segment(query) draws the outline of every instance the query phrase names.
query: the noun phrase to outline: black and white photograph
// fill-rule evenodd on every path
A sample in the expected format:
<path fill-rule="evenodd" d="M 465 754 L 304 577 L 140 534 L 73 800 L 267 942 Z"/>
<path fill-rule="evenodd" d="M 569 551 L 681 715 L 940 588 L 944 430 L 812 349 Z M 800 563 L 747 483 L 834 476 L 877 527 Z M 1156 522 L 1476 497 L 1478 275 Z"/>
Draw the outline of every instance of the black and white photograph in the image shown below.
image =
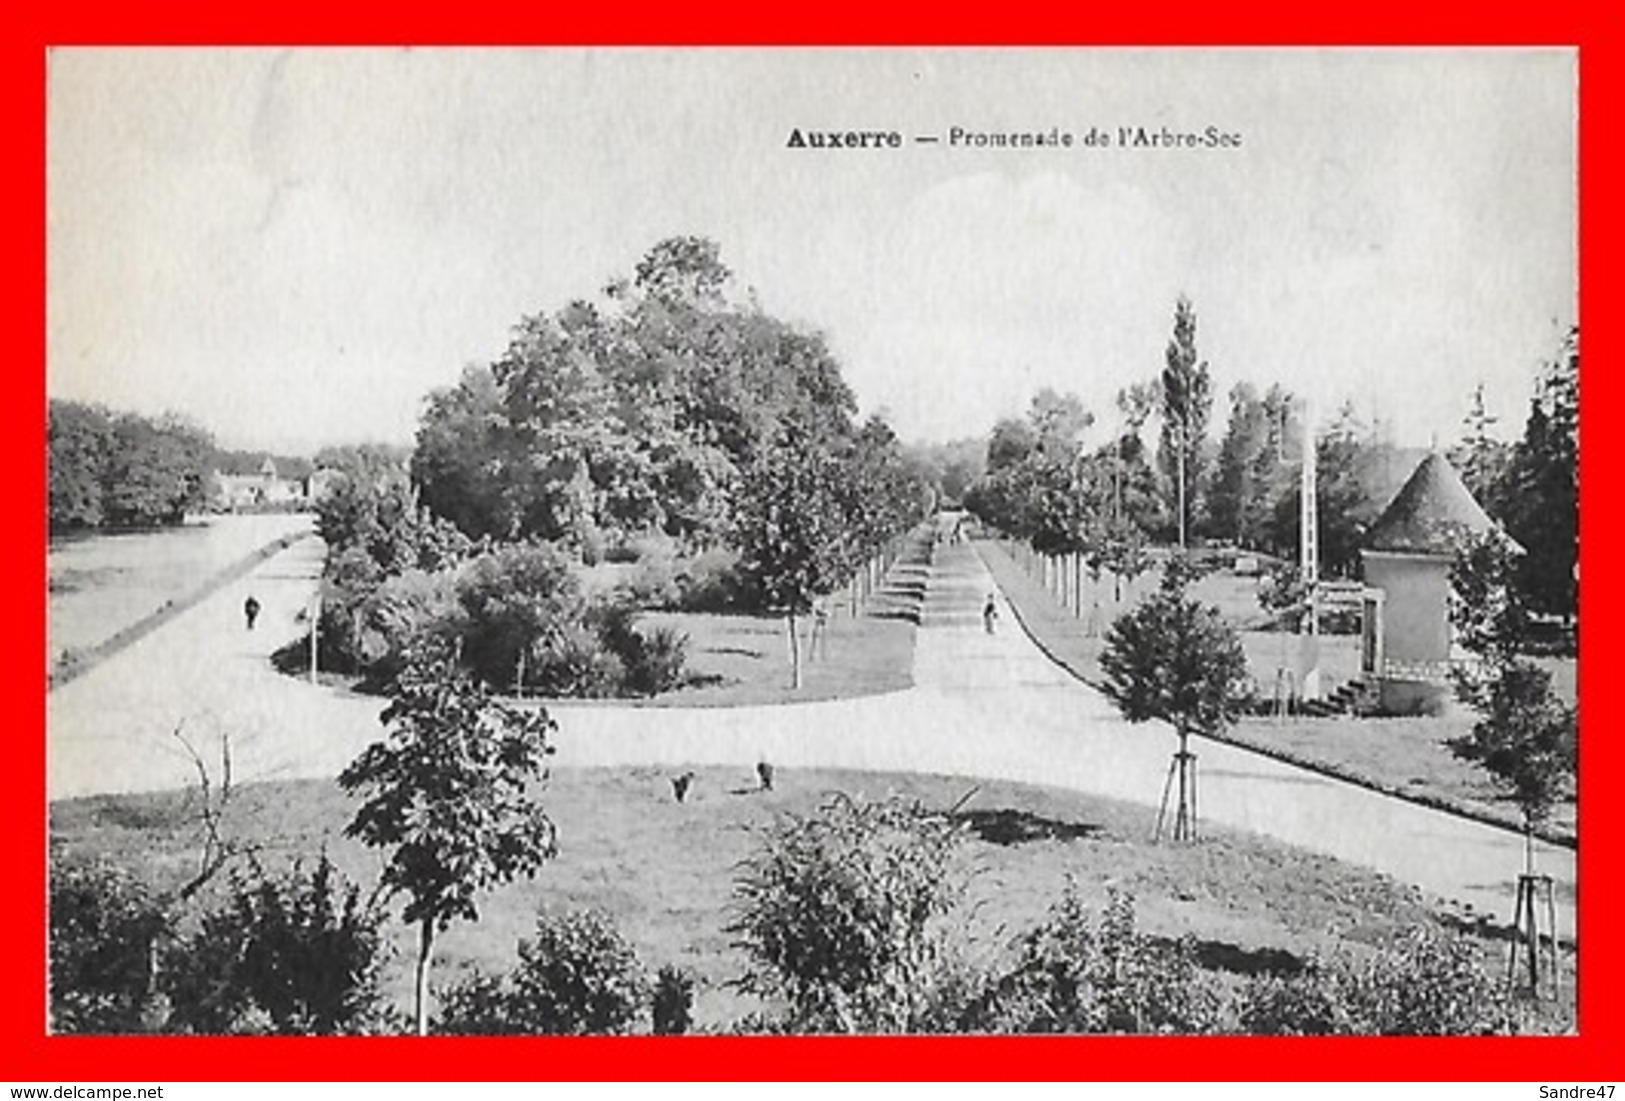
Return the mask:
<path fill-rule="evenodd" d="M 512 1036 L 1092 1035 L 1443 1036 L 1578 1035 L 1578 498 L 1577 51 L 1573 48 L 54 47 L 46 64 L 48 1006 L 49 1034 Z"/>

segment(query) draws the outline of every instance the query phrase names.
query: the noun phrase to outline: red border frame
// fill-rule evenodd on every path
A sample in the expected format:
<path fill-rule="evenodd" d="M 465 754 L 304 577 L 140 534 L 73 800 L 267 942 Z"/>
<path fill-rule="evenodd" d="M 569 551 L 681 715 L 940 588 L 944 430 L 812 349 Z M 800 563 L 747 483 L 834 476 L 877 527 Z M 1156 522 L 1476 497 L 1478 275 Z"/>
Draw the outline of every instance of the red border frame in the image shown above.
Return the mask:
<path fill-rule="evenodd" d="M 13 351 L 0 430 L 13 497 L 7 541 L 8 742 L 0 772 L 0 872 L 8 905 L 1 906 L 0 1080 L 44 1083 L 77 1080 L 169 1081 L 292 1078 L 301 1080 L 764 1079 L 1424 1080 L 1593 1081 L 1621 1078 L 1620 940 L 1607 918 L 1620 912 L 1619 872 L 1607 862 L 1621 822 L 1604 782 L 1621 764 L 1612 731 L 1618 710 L 1604 689 L 1600 661 L 1613 641 L 1602 612 L 1621 606 L 1604 558 L 1610 530 L 1604 495 L 1618 454 L 1604 419 L 1618 405 L 1616 372 L 1617 332 L 1602 309 L 1590 309 L 1584 391 L 1586 541 L 1583 548 L 1588 655 L 1579 681 L 1587 731 L 1582 778 L 1583 941 L 1579 1037 L 1524 1039 L 979 1038 L 839 1039 L 735 1038 L 529 1040 L 76 1038 L 43 1036 L 44 696 L 44 478 L 45 55 L 50 46 L 97 44 L 485 44 L 490 43 L 732 45 L 1571 45 L 1580 47 L 1581 308 L 1606 301 L 1619 239 L 1619 129 L 1607 106 L 1621 101 L 1619 16 L 1567 1 L 1489 11 L 1481 4 L 1367 3 L 1354 10 L 1220 6 L 1184 0 L 1051 17 L 1008 7 L 922 15 L 847 2 L 821 6 L 813 23 L 758 5 L 739 12 L 667 4 L 630 19 L 624 5 L 538 7 L 518 16 L 494 4 L 330 4 L 299 0 L 265 9 L 55 6 L 6 16 L 4 95 L 12 253 L 5 307 Z"/>

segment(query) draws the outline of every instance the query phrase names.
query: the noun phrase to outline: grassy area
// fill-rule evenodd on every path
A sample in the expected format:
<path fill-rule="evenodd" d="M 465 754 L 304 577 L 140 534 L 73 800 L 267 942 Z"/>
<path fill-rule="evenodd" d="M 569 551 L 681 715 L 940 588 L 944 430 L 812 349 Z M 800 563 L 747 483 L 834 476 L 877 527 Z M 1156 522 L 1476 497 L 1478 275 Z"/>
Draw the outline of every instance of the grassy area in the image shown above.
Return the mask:
<path fill-rule="evenodd" d="M 790 689 L 792 671 L 786 622 L 782 617 L 650 612 L 639 621 L 647 629 L 666 625 L 689 636 L 687 665 L 692 684 L 643 702 L 663 706 L 714 707 L 835 699 L 899 690 L 911 686 L 915 626 L 902 620 L 850 615 L 842 610 L 830 616 L 824 640 L 816 653 L 809 653 L 809 621 L 798 619 L 803 659 L 801 690 Z"/>
<path fill-rule="evenodd" d="M 843 611 L 830 616 L 824 642 L 815 654 L 808 654 L 809 620 L 797 620 L 803 648 L 802 688 L 791 689 L 792 670 L 785 619 L 762 615 L 655 612 L 640 613 L 637 622 L 641 630 L 669 627 L 687 636 L 686 685 L 651 697 L 614 698 L 600 701 L 570 700 L 571 704 L 635 707 L 725 707 L 818 701 L 897 691 L 911 686 L 915 626 L 903 619 L 850 615 Z M 287 675 L 304 677 L 309 645 L 302 640 L 288 649 L 279 666 Z M 321 679 L 331 686 L 357 686 L 360 680 L 351 675 L 324 673 Z"/>
<path fill-rule="evenodd" d="M 1296 720 L 1246 719 L 1233 728 L 1227 739 L 1296 761 L 1325 766 L 1339 774 L 1434 805 L 1461 810 L 1479 818 L 1518 828 L 1523 820 L 1515 803 L 1493 783 L 1486 771 L 1453 755 L 1445 742 L 1468 733 L 1475 720 L 1472 714 L 1458 710 L 1441 717 L 1358 718 L 1347 716 Z M 1572 792 L 1554 807 L 1543 835 L 1552 840 L 1575 839 L 1576 807 Z"/>
<path fill-rule="evenodd" d="M 511 967 L 517 939 L 530 933 L 537 910 L 596 907 L 611 913 L 648 967 L 677 963 L 697 974 L 696 1017 L 704 1027 L 722 1028 L 761 1005 L 729 987 L 745 962 L 726 931 L 734 870 L 755 844 L 755 832 L 784 812 L 809 812 L 836 790 L 878 798 L 892 792 L 944 810 L 967 798 L 959 814 L 971 831 L 961 869 L 969 878 L 959 923 L 980 964 L 994 964 L 1015 934 L 1037 923 L 1071 876 L 1086 900 L 1102 904 L 1109 884 L 1135 895 L 1140 926 L 1151 934 L 1194 937 L 1204 963 L 1236 974 L 1265 969 L 1289 971 L 1310 955 L 1370 945 L 1403 928 L 1433 919 L 1426 899 L 1371 872 L 1248 834 L 1215 831 L 1192 846 L 1151 844 L 1152 810 L 1057 790 L 952 778 L 783 770 L 773 792 L 760 792 L 746 770 L 702 769 L 686 804 L 674 802 L 666 771 L 650 768 L 558 770 L 545 799 L 559 831 L 560 856 L 535 879 L 495 891 L 481 901 L 481 921 L 454 925 L 441 940 L 434 966 L 442 983 L 474 966 Z M 103 858 L 160 888 L 184 881 L 197 860 L 198 840 L 185 793 L 74 800 L 51 807 L 53 857 Z M 330 782 L 246 786 L 235 793 L 224 823 L 227 836 L 255 846 L 268 869 L 325 849 L 347 876 L 367 886 L 378 876 L 378 856 L 341 836 L 355 805 Z M 394 919 L 388 926 L 395 952 L 387 973 L 387 993 L 398 1005 L 409 1005 L 413 932 Z"/>
<path fill-rule="evenodd" d="M 1378 788 L 1443 806 L 1454 806 L 1516 827 L 1521 820 L 1517 809 L 1501 796 L 1482 769 L 1455 758 L 1444 742 L 1468 732 L 1474 720 L 1472 714 L 1458 710 L 1438 718 L 1361 719 L 1350 717 L 1245 720 L 1232 731 L 1232 740 L 1331 771 Z M 978 543 L 984 561 L 1017 610 L 1026 628 L 1052 657 L 1085 682 L 1098 686 L 1104 682 L 1099 661 L 1103 638 L 1088 633 L 1088 625 L 1063 608 L 996 543 Z M 1216 605 L 1238 627 L 1257 622 L 1256 601 L 1248 604 L 1251 579 L 1213 573 L 1193 587 L 1193 594 Z M 1267 693 L 1284 658 L 1290 664 L 1296 637 L 1252 629 L 1241 629 L 1242 642 L 1254 678 Z M 1357 640 L 1351 636 L 1324 636 L 1320 642 L 1321 664 L 1327 688 L 1354 677 L 1358 663 Z M 1542 664 L 1554 669 L 1554 686 L 1573 700 L 1575 662 L 1543 658 Z M 1572 800 L 1557 807 L 1553 818 L 1554 836 L 1573 836 L 1575 812 Z"/>

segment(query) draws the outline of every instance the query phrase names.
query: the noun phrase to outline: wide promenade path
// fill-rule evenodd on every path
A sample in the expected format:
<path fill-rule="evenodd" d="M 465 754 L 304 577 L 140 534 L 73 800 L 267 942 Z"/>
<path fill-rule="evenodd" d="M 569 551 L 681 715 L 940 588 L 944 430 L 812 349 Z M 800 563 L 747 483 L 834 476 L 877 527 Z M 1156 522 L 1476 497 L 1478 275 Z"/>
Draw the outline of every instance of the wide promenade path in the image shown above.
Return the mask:
<path fill-rule="evenodd" d="M 716 709 L 632 708 L 590 704 L 555 704 L 560 766 L 693 765 L 811 767 L 935 773 L 1043 784 L 1152 805 L 1160 798 L 1175 738 L 1165 726 L 1124 723 L 1107 700 L 1049 661 L 1022 631 L 1003 600 L 995 634 L 984 632 L 979 609 L 996 586 L 974 550 L 964 544 L 939 548 L 916 645 L 914 688 L 884 695 L 800 705 Z M 217 770 L 221 741 L 229 737 L 236 781 L 334 776 L 379 730 L 380 701 L 278 675 L 265 657 L 302 631 L 295 617 L 309 599 L 319 569 L 320 543 L 309 539 L 269 561 L 48 698 L 48 790 L 51 798 L 178 787 L 195 781 L 195 766 L 171 732 L 181 728 Z M 1504 921 L 1510 916 L 1522 841 L 1509 832 L 1377 794 L 1230 746 L 1193 741 L 1200 758 L 1201 820 L 1247 829 L 1362 864 Z M 1574 933 L 1574 852 L 1542 846 L 1540 865 L 1559 882 L 1559 927 L 1567 937 Z M 250 591 L 266 606 L 257 630 L 245 631 L 240 606 Z"/>

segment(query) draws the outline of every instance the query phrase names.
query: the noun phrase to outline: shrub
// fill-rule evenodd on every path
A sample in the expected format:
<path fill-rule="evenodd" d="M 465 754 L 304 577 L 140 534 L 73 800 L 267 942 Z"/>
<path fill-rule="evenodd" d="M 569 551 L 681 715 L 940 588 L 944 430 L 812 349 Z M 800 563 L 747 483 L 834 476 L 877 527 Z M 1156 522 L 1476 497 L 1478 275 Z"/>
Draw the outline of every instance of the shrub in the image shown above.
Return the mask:
<path fill-rule="evenodd" d="M 1238 1027 L 1245 1033 L 1259 1035 L 1324 1035 L 1345 1034 L 1354 1030 L 1341 1001 L 1334 977 L 1316 965 L 1292 976 L 1253 975 L 1238 994 L 1236 1005 Z"/>
<path fill-rule="evenodd" d="M 694 990 L 694 977 L 684 970 L 670 965 L 663 965 L 657 973 L 652 999 L 652 1031 L 657 1035 L 683 1035 L 691 1031 L 693 1025 L 692 1014 Z"/>
<path fill-rule="evenodd" d="M 699 553 L 682 566 L 677 574 L 678 606 L 681 610 L 700 612 L 724 612 L 746 607 L 745 584 L 739 572 L 739 557 L 734 551 L 723 548 L 712 548 Z"/>
<path fill-rule="evenodd" d="M 655 609 L 676 609 L 683 603 L 681 579 L 676 562 L 668 558 L 646 558 L 640 560 L 624 585 L 623 591 L 628 602 L 640 608 Z"/>
<path fill-rule="evenodd" d="M 387 579 L 359 604 L 355 612 L 355 650 L 359 665 L 373 684 L 387 688 L 405 667 L 410 654 L 427 646 L 447 650 L 465 630 L 465 618 L 457 597 L 453 575 L 448 572 L 432 573 L 413 569 Z"/>
<path fill-rule="evenodd" d="M 1199 1033 L 1215 1031 L 1221 1019 L 1221 1000 L 1215 983 L 1196 966 L 1194 946 L 1188 939 L 1170 944 L 1138 933 L 1132 895 L 1111 889 L 1105 909 L 1095 920 L 1070 883 L 1043 923 L 1020 938 L 1016 965 L 997 985 L 990 1004 L 990 1027 L 998 1031 L 1058 1033 Z"/>
<path fill-rule="evenodd" d="M 131 1033 L 150 1031 L 154 1004 L 154 963 L 158 941 L 167 924 L 161 908 L 140 884 L 107 865 L 53 862 L 49 886 L 49 995 L 51 1028 L 56 1032 Z"/>
<path fill-rule="evenodd" d="M 298 863 L 284 876 L 272 878 L 254 862 L 250 876 L 233 874 L 229 896 L 221 907 L 203 916 L 197 932 L 166 954 L 162 985 L 171 1003 L 169 1029 L 197 1033 L 351 1034 L 369 1030 L 380 1018 L 379 972 L 384 959 L 380 931 L 382 913 L 362 901 L 357 886 L 345 883 L 324 852 L 308 875 Z"/>
<path fill-rule="evenodd" d="M 455 584 L 463 615 L 454 625 L 463 635 L 462 661 L 489 685 L 504 689 L 517 684 L 522 673 L 524 687 L 548 696 L 589 698 L 652 694 L 678 686 L 684 677 L 687 638 L 671 630 L 659 630 L 646 635 L 636 628 L 636 609 L 622 600 L 589 605 L 564 560 L 549 546 L 523 545 L 496 550 L 472 562 Z"/>
<path fill-rule="evenodd" d="M 1515 1022 L 1504 984 L 1485 968 L 1477 945 L 1469 939 L 1422 926 L 1402 934 L 1397 940 L 1360 960 L 1345 956 L 1287 979 L 1255 978 L 1243 989 L 1238 1000 L 1238 1023 L 1245 1032 L 1273 1035 L 1348 1034 L 1377 1035 L 1469 1035 L 1513 1032 Z"/>
<path fill-rule="evenodd" d="M 517 544 L 490 551 L 467 564 L 456 582 L 457 597 L 464 614 L 462 661 L 486 683 L 497 686 L 512 686 L 519 674 L 521 653 L 529 653 L 561 628 L 579 622 L 586 607 L 567 560 L 552 547 L 544 544 Z M 527 684 L 532 675 L 526 668 Z"/>
<path fill-rule="evenodd" d="M 603 530 L 589 521 L 583 521 L 581 527 L 573 533 L 574 539 L 582 564 L 590 567 L 604 563 L 609 540 Z"/>
<path fill-rule="evenodd" d="M 617 693 L 646 696 L 679 687 L 684 677 L 688 636 L 671 628 L 662 627 L 646 634 L 637 630 L 635 610 L 624 604 L 610 604 L 597 609 L 592 616 L 598 637 L 604 648 L 620 660 L 621 672 Z"/>
<path fill-rule="evenodd" d="M 602 551 L 602 561 L 611 564 L 626 564 L 638 562 L 641 556 L 638 550 L 629 540 L 619 539 L 609 543 Z"/>
<path fill-rule="evenodd" d="M 1357 1033 L 1382 1035 L 1477 1035 L 1510 1031 L 1511 1018 L 1505 985 L 1485 968 L 1478 945 L 1467 938 L 1423 927 L 1404 932 L 1396 941 L 1360 965 L 1349 966 L 1338 979 L 1339 992 Z"/>
<path fill-rule="evenodd" d="M 566 1035 L 630 1033 L 649 1000 L 649 982 L 633 950 L 606 915 L 591 910 L 555 917 L 539 916 L 534 939 L 519 941 L 519 965 L 506 976 L 495 977 L 477 973 L 450 988 L 442 998 L 440 1032 L 467 1035 Z"/>
<path fill-rule="evenodd" d="M 786 999 L 791 1030 L 823 1032 L 923 1032 L 950 963 L 942 921 L 958 898 L 961 882 L 953 873 L 953 855 L 964 834 L 951 820 L 897 800 L 863 804 L 838 794 L 811 816 L 789 816 L 767 831 L 758 852 L 745 862 L 734 889 L 738 915 L 727 928 L 752 961 L 737 985 L 745 992 Z"/>
<path fill-rule="evenodd" d="M 525 679 L 527 688 L 546 696 L 557 698 L 607 698 L 619 695 L 626 676 L 625 666 L 620 657 L 606 649 L 597 631 L 586 623 L 571 623 L 555 627 L 535 649 Z"/>

